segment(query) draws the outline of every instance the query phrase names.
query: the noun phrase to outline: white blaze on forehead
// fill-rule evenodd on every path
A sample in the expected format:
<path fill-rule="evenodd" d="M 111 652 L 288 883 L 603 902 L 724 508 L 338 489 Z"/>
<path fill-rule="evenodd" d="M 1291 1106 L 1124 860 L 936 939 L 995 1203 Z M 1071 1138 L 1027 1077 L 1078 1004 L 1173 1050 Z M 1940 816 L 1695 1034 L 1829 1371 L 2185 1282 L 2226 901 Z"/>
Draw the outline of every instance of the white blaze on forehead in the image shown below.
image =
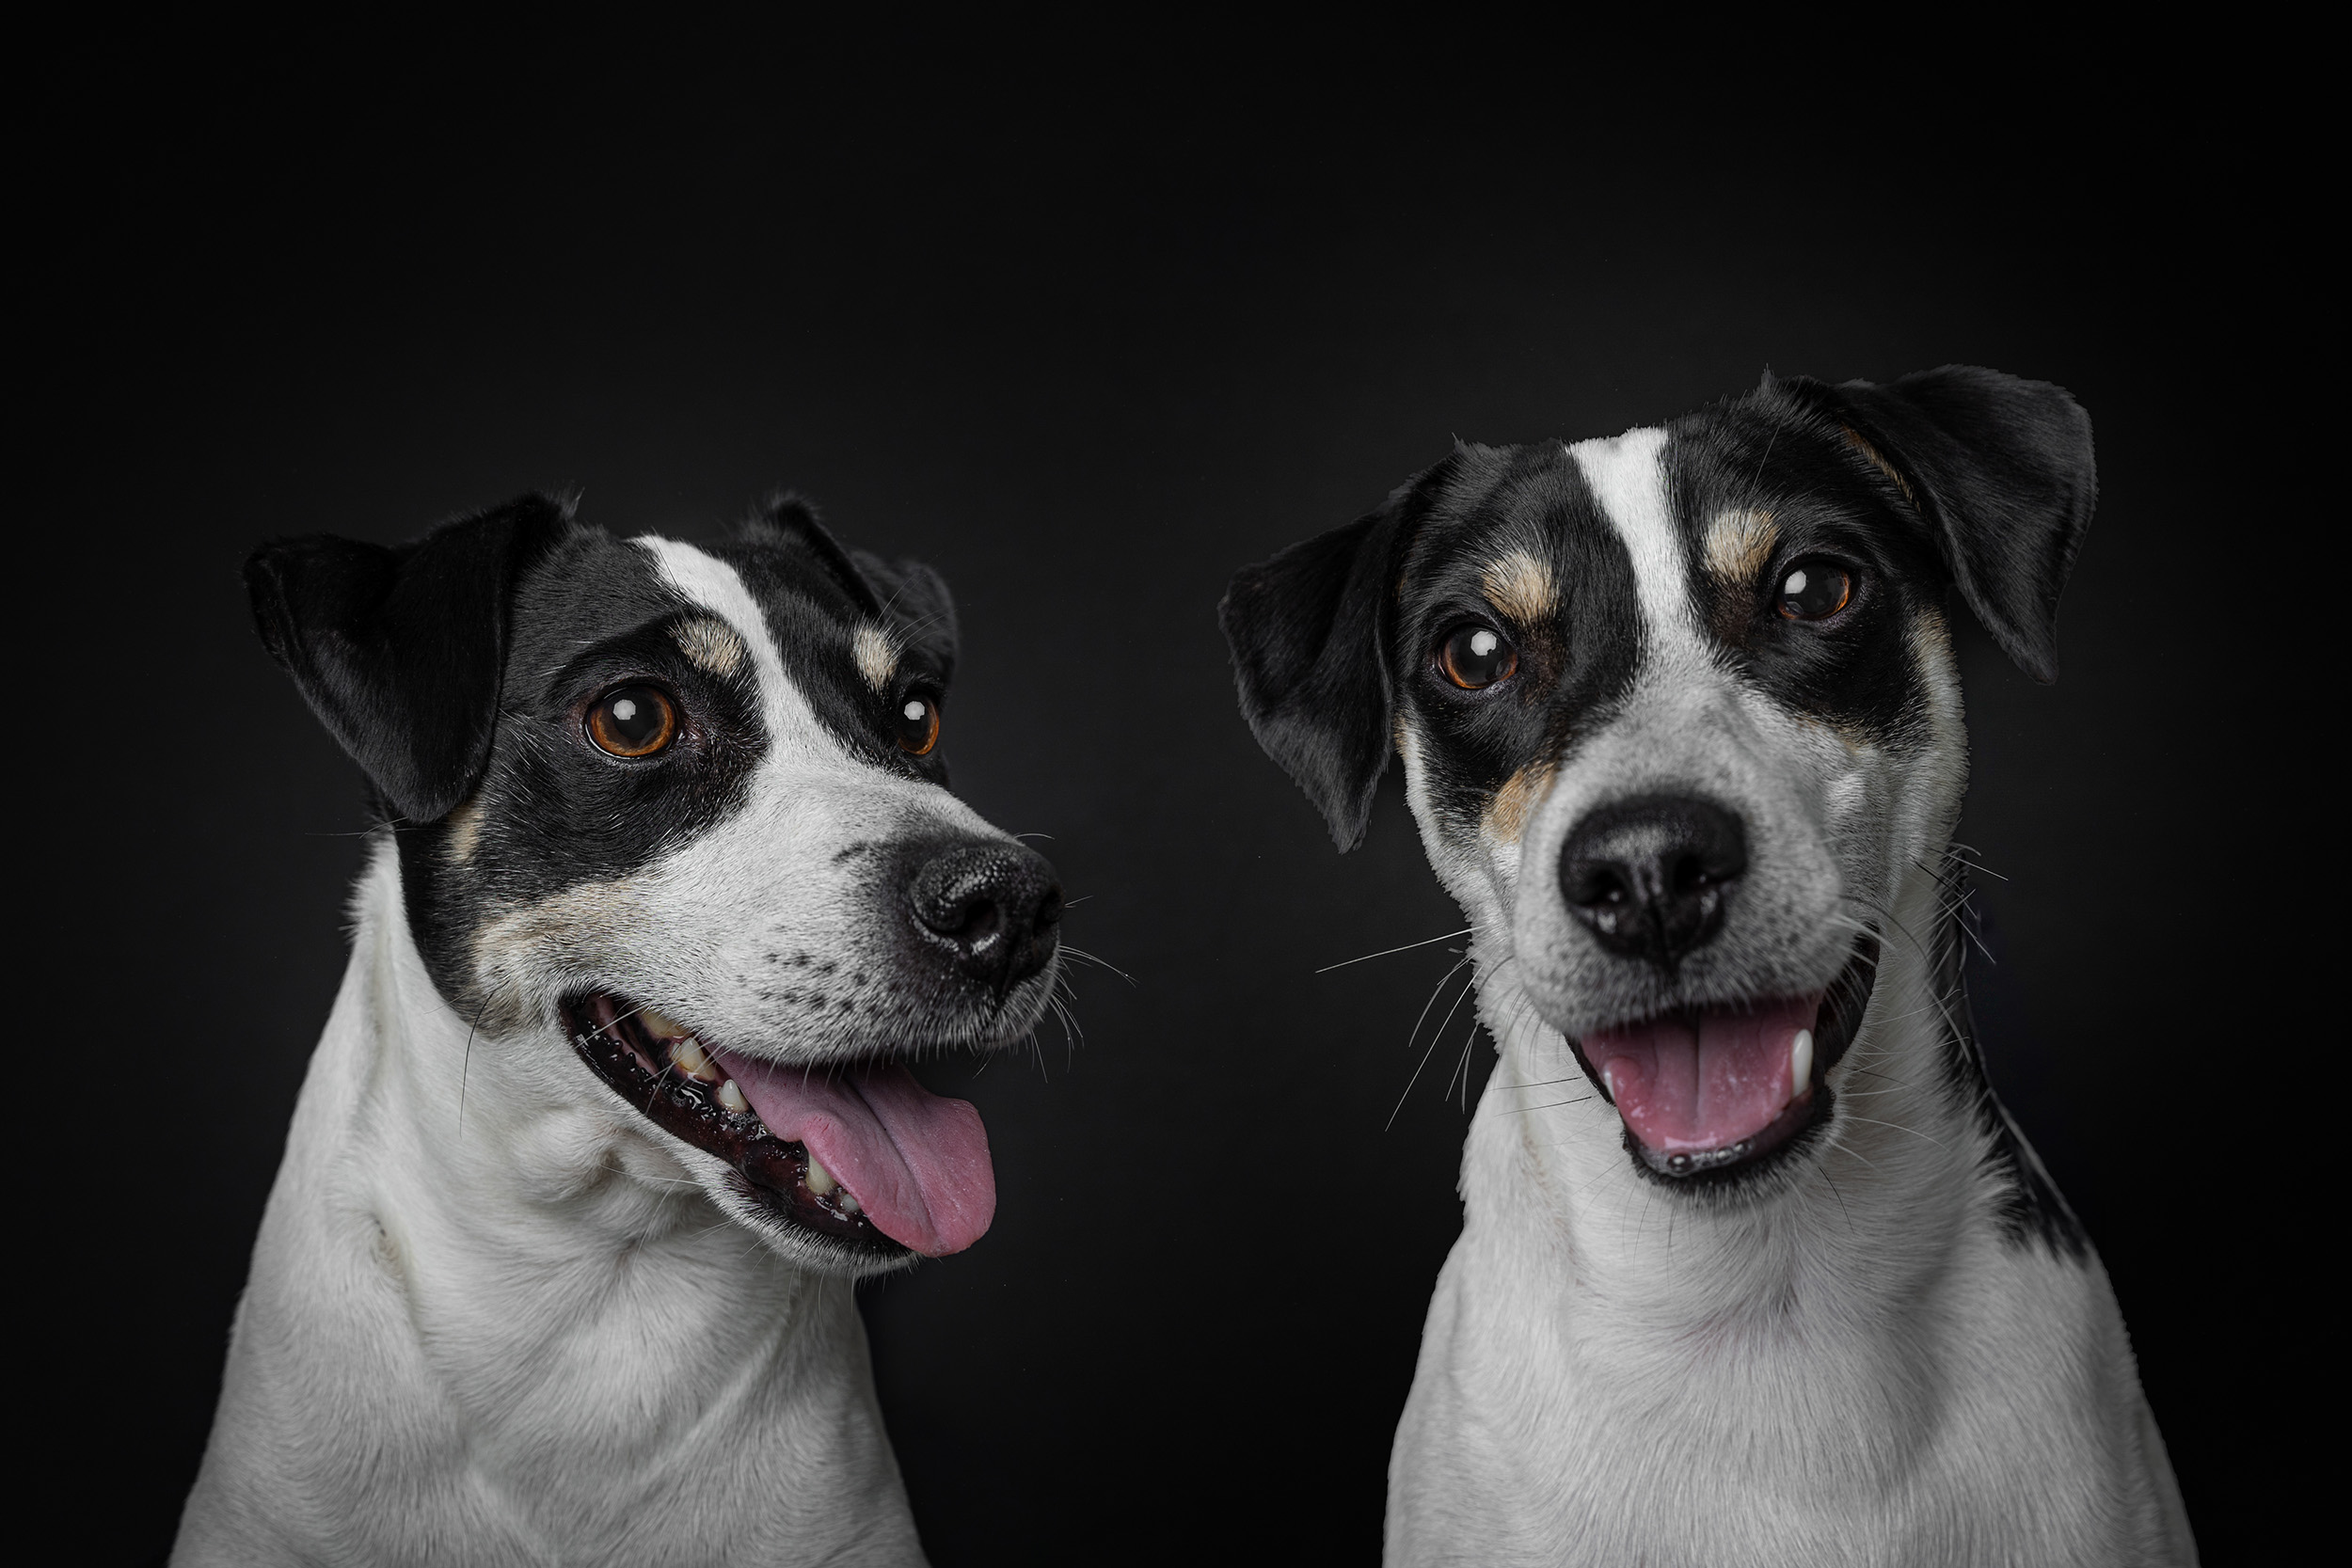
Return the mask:
<path fill-rule="evenodd" d="M 773 748 L 794 748 L 812 754 L 836 752 L 797 685 L 787 674 L 779 651 L 757 603 L 735 569 L 690 544 L 645 534 L 631 542 L 651 555 L 663 580 L 681 596 L 730 626 L 748 647 L 757 681 L 764 722 Z"/>
<path fill-rule="evenodd" d="M 1705 657 L 1689 594 L 1684 544 L 1673 519 L 1662 457 L 1667 434 L 1661 428 L 1635 428 L 1619 437 L 1586 440 L 1568 447 L 1603 513 L 1618 533 L 1630 557 L 1650 647 L 1655 651 L 1686 651 Z"/>

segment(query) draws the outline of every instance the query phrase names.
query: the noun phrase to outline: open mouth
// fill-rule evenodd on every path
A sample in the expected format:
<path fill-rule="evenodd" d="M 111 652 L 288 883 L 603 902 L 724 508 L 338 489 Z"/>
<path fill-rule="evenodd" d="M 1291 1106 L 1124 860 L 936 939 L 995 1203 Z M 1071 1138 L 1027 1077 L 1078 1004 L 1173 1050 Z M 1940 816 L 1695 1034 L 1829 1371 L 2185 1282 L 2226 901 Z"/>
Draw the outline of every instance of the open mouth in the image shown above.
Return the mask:
<path fill-rule="evenodd" d="M 973 1105 L 930 1093 L 901 1063 L 879 1057 L 847 1063 L 786 1066 L 707 1046 L 687 1026 L 606 992 L 592 992 L 565 1001 L 562 1010 L 574 1047 L 601 1080 L 662 1131 L 729 1164 L 752 1199 L 771 1216 L 881 1258 L 955 1253 L 976 1243 L 992 1220 L 996 1194 L 985 1130 Z"/>
<path fill-rule="evenodd" d="M 1850 1045 L 1869 1000 L 1879 958 L 1879 942 L 1867 935 L 1858 940 L 1843 970 L 1825 990 L 1806 995 L 1687 1009 L 1588 1034 L 1576 1043 L 1580 1062 L 1622 1116 L 1629 1148 L 1646 1171 L 1675 1181 L 1750 1174 L 1789 1149 L 1827 1117 L 1834 1098 L 1824 1080 Z"/>

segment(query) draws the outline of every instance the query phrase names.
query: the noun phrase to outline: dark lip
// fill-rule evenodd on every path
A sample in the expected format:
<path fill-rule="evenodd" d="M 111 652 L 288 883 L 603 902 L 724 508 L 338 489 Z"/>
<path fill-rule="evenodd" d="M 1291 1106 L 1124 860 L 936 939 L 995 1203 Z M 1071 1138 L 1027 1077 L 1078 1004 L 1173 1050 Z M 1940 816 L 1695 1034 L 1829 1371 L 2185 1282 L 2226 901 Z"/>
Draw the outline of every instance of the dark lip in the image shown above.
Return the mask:
<path fill-rule="evenodd" d="M 1851 1046 L 1873 991 L 1882 946 L 1876 934 L 1858 937 L 1843 968 L 1828 987 L 1814 1023 L 1815 1055 L 1809 1084 L 1772 1122 L 1748 1137 L 1719 1148 L 1666 1154 L 1643 1145 L 1628 1127 L 1623 1130 L 1624 1145 L 1641 1174 L 1668 1186 L 1686 1191 L 1706 1187 L 1727 1187 L 1755 1179 L 1782 1164 L 1815 1139 L 1830 1118 L 1836 1099 L 1825 1079 Z M 1606 1103 L 1615 1103 L 1605 1084 L 1586 1057 L 1580 1038 L 1571 1037 L 1569 1043 L 1580 1067 Z"/>
<path fill-rule="evenodd" d="M 670 1069 L 664 1050 L 635 1022 L 636 1005 L 607 992 L 584 992 L 565 999 L 559 1007 L 574 1049 L 596 1075 L 636 1111 L 678 1140 L 726 1162 L 739 1178 L 741 1191 L 771 1219 L 810 1231 L 873 1260 L 908 1258 L 911 1250 L 881 1231 L 865 1215 L 841 1207 L 836 1193 L 819 1196 L 804 1184 L 810 1160 L 804 1144 L 776 1138 L 751 1112 L 733 1113 L 717 1104 L 715 1088 Z"/>

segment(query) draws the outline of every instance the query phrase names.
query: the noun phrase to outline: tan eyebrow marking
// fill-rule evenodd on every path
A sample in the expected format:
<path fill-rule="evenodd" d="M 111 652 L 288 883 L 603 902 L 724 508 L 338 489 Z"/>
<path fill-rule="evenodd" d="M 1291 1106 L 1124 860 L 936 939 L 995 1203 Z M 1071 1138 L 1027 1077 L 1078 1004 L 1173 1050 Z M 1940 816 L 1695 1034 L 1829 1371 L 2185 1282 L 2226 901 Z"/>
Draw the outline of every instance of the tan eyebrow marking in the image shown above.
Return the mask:
<path fill-rule="evenodd" d="M 1482 826 L 1486 835 L 1494 841 L 1506 844 L 1518 842 L 1529 816 L 1549 791 L 1554 768 L 1549 762 L 1538 760 L 1523 767 L 1499 788 L 1483 816 Z"/>
<path fill-rule="evenodd" d="M 1704 552 L 1708 571 L 1724 589 L 1746 587 L 1756 580 L 1778 542 L 1777 527 L 1771 512 L 1759 510 L 1729 510 L 1718 515 L 1708 529 Z"/>
<path fill-rule="evenodd" d="M 1490 603 L 1504 615 L 1525 626 L 1538 626 L 1551 619 L 1558 610 L 1557 593 L 1549 564 L 1524 550 L 1515 550 L 1487 564 L 1482 574 L 1482 585 Z"/>
<path fill-rule="evenodd" d="M 853 639 L 853 657 L 861 672 L 875 690 L 886 694 L 896 667 L 898 651 L 891 639 L 879 627 L 869 623 L 859 625 Z"/>
<path fill-rule="evenodd" d="M 696 665 L 723 678 L 732 678 L 744 667 L 749 654 L 739 635 L 726 623 L 710 617 L 695 617 L 678 624 L 673 634 L 683 654 Z"/>
<path fill-rule="evenodd" d="M 1904 477 L 1873 444 L 1850 426 L 1840 425 L 1840 430 L 1849 443 L 1893 482 L 1907 501 L 1916 508 L 1918 503 L 1911 486 Z"/>

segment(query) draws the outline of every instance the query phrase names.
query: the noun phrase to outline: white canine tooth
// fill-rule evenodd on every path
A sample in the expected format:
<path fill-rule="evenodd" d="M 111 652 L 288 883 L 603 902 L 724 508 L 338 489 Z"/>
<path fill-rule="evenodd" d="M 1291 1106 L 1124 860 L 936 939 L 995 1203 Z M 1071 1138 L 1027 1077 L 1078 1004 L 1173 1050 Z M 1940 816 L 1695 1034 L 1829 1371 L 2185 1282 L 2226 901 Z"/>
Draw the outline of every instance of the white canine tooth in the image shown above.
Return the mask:
<path fill-rule="evenodd" d="M 804 1182 L 812 1192 L 819 1196 L 833 1192 L 839 1183 L 812 1155 L 809 1160 Z"/>
<path fill-rule="evenodd" d="M 686 1036 L 691 1033 L 687 1028 L 650 1007 L 640 1008 L 635 1016 L 638 1022 L 653 1039 L 661 1039 Z"/>
<path fill-rule="evenodd" d="M 720 1104 L 727 1111 L 739 1114 L 750 1109 L 749 1102 L 734 1080 L 730 1078 L 724 1080 L 718 1088 L 716 1097 Z"/>
<path fill-rule="evenodd" d="M 1790 1058 L 1791 1075 L 1791 1100 L 1803 1095 L 1809 1090 L 1814 1053 L 1814 1037 L 1811 1029 L 1801 1029 L 1796 1035 L 1792 1043 Z"/>
<path fill-rule="evenodd" d="M 858 1213 L 862 1212 L 862 1207 L 854 1195 L 843 1188 L 840 1200 L 841 1206 L 850 1213 Z"/>
<path fill-rule="evenodd" d="M 686 1075 L 706 1084 L 716 1082 L 723 1076 L 710 1056 L 694 1037 L 672 1041 L 669 1052 L 672 1062 Z"/>

